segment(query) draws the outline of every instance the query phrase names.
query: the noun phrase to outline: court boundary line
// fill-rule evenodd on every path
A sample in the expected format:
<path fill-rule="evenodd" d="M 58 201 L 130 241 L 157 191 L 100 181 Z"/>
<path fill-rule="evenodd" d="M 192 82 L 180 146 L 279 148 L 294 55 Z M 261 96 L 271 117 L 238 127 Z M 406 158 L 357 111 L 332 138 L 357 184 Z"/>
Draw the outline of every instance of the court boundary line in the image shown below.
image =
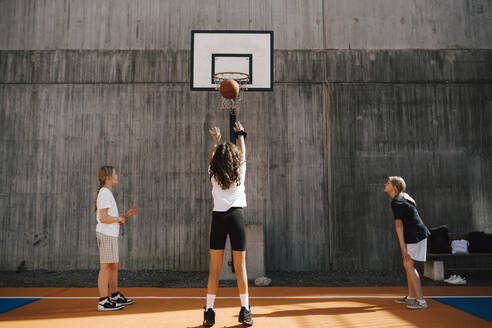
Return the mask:
<path fill-rule="evenodd" d="M 401 295 L 390 296 L 386 295 L 323 295 L 319 296 L 249 296 L 249 299 L 392 299 L 401 297 Z M 31 299 L 62 300 L 92 299 L 99 299 L 99 297 L 83 297 L 69 296 L 65 297 L 47 296 L 2 296 L 0 299 Z M 128 298 L 135 299 L 198 299 L 202 300 L 207 298 L 200 296 L 128 296 Z M 452 296 L 423 296 L 428 299 L 439 298 L 492 298 L 492 296 Z M 239 299 L 239 296 L 230 296 L 232 297 L 222 296 L 215 299 Z"/>

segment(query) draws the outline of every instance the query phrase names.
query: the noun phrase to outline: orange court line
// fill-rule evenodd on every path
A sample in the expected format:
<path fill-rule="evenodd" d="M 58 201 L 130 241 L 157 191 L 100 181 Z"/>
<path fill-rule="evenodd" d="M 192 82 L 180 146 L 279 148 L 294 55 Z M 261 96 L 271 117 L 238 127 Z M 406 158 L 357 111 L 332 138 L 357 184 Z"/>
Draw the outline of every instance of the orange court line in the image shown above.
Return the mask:
<path fill-rule="evenodd" d="M 395 304 L 392 299 L 376 297 L 381 296 L 399 297 L 406 294 L 406 287 L 250 287 L 249 292 L 251 299 L 254 327 L 306 327 L 468 327 L 492 327 L 491 323 L 472 315 L 428 298 L 430 309 L 415 311 L 407 310 L 404 305 Z M 154 326 L 177 327 L 202 327 L 204 299 L 155 299 L 141 298 L 136 303 L 120 311 L 102 313 L 97 311 L 97 301 L 93 299 L 44 299 L 0 315 L 0 327 L 105 327 L 110 326 L 125 327 Z M 97 288 L 0 288 L 0 297 L 97 297 Z M 204 297 L 207 292 L 204 288 L 132 288 L 121 288 L 123 293 L 129 297 Z M 216 299 L 215 305 L 216 317 L 216 327 L 241 327 L 237 321 L 240 305 L 239 298 Z M 492 296 L 492 286 L 478 287 L 452 286 L 448 287 L 424 287 L 425 296 Z M 301 299 L 263 298 L 257 299 L 253 297 L 287 297 L 290 296 L 309 296 L 318 297 L 327 296 L 354 297 L 352 298 Z M 218 297 L 237 297 L 237 288 L 219 288 Z M 371 297 L 376 298 L 357 298 L 357 296 Z"/>

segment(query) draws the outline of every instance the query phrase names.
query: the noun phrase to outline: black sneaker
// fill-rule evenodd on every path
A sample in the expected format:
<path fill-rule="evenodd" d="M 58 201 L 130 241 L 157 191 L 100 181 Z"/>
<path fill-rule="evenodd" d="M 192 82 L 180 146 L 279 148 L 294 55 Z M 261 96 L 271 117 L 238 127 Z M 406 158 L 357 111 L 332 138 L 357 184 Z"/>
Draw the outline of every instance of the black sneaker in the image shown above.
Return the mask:
<path fill-rule="evenodd" d="M 215 323 L 215 313 L 213 309 L 211 308 L 210 307 L 207 311 L 205 306 L 204 308 L 206 311 L 204 311 L 204 315 L 203 326 L 206 327 L 210 327 L 214 325 Z"/>
<path fill-rule="evenodd" d="M 249 306 L 249 310 L 245 307 L 241 307 L 240 314 L 239 312 L 239 317 L 238 321 L 244 325 L 248 327 L 252 326 L 253 325 L 253 321 L 251 315 L 251 306 Z"/>
<path fill-rule="evenodd" d="M 123 309 L 123 306 L 111 301 L 109 297 L 105 297 L 105 298 L 99 300 L 98 305 L 98 311 L 114 311 Z"/>
<path fill-rule="evenodd" d="M 132 299 L 128 299 L 124 297 L 124 295 L 118 292 L 117 292 L 113 294 L 112 295 L 110 300 L 115 303 L 122 306 L 130 305 L 134 303 Z"/>

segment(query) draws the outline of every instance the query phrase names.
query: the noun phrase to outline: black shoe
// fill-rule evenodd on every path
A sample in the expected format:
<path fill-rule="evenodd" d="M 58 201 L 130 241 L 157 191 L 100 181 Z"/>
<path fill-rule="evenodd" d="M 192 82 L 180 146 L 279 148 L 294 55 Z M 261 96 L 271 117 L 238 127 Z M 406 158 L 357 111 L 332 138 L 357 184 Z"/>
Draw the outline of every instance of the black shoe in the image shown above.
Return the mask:
<path fill-rule="evenodd" d="M 121 305 L 116 304 L 116 303 L 111 301 L 109 297 L 105 297 L 105 298 L 99 300 L 98 305 L 98 311 L 114 311 L 123 309 L 123 306 Z"/>
<path fill-rule="evenodd" d="M 249 305 L 249 310 L 245 307 L 241 307 L 240 314 L 239 312 L 239 317 L 238 321 L 244 325 L 248 327 L 253 325 L 253 321 L 251 315 L 251 308 Z"/>
<path fill-rule="evenodd" d="M 113 294 L 112 295 L 110 300 L 118 305 L 124 306 L 133 304 L 134 303 L 132 299 L 128 299 L 124 297 L 124 295 L 118 292 L 117 292 Z"/>
<path fill-rule="evenodd" d="M 206 327 L 210 327 L 214 325 L 215 323 L 215 313 L 213 309 L 211 308 L 210 307 L 207 311 L 205 306 L 204 308 L 206 311 L 204 311 L 204 315 L 203 326 Z"/>

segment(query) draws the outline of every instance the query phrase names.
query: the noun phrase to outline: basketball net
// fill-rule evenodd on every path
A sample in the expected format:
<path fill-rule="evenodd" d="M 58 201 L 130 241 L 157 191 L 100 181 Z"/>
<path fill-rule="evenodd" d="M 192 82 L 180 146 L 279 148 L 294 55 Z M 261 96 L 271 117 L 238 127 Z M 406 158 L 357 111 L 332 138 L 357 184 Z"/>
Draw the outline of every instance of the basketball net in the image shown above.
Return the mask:
<path fill-rule="evenodd" d="M 216 89 L 218 90 L 220 85 L 224 80 L 229 79 L 233 79 L 238 83 L 239 87 L 239 92 L 237 97 L 228 99 L 222 96 L 222 99 L 220 107 L 221 110 L 227 110 L 234 114 L 240 109 L 240 105 L 242 101 L 242 95 L 241 89 L 246 89 L 246 86 L 249 81 L 249 75 L 245 73 L 235 72 L 220 72 L 213 75 L 213 80 L 216 85 Z"/>

